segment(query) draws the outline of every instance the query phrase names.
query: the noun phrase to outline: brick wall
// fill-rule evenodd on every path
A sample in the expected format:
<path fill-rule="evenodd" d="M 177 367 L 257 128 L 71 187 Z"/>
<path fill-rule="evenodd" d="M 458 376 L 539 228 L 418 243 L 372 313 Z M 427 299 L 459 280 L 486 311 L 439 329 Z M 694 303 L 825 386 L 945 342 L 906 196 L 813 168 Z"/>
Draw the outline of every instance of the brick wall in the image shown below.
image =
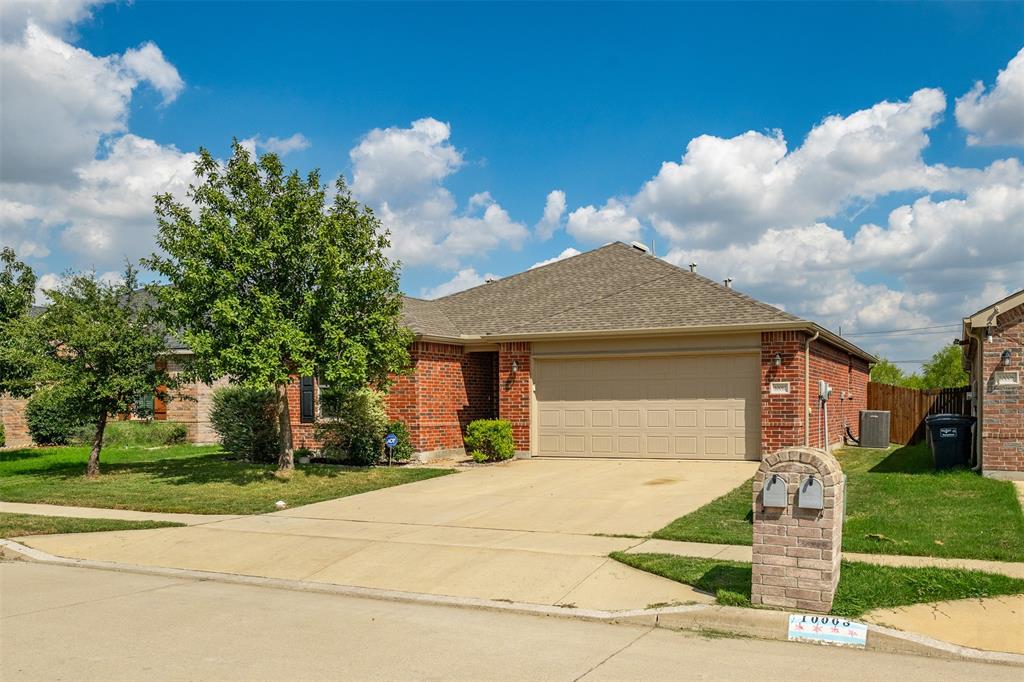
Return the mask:
<path fill-rule="evenodd" d="M 823 413 L 818 397 L 818 380 L 823 379 L 832 386 L 833 392 L 828 404 L 827 442 L 833 445 L 842 441 L 847 423 L 855 437 L 859 435 L 859 411 L 867 408 L 867 386 L 870 369 L 865 361 L 820 340 L 813 342 L 810 347 L 809 396 L 810 413 L 806 410 L 804 384 L 805 355 L 804 344 L 809 335 L 798 330 L 762 333 L 761 369 L 762 381 L 762 454 L 771 453 L 785 447 L 803 444 L 805 423 L 809 426 L 808 443 L 811 447 L 822 447 L 826 439 L 822 438 L 820 423 Z M 781 381 L 790 382 L 790 394 L 772 395 L 769 384 Z M 781 365 L 776 367 L 774 362 L 777 352 L 781 358 Z"/>
<path fill-rule="evenodd" d="M 13 448 L 26 447 L 32 444 L 25 415 L 25 407 L 28 399 L 15 398 L 8 395 L 1 395 L 0 400 L 0 423 L 4 425 L 6 447 Z"/>
<path fill-rule="evenodd" d="M 992 341 L 983 340 L 982 377 L 982 412 L 981 441 L 983 471 L 987 474 L 991 472 L 1024 472 L 1024 391 L 1020 384 L 996 386 L 994 380 L 995 372 L 1018 372 L 1019 377 L 1024 381 L 1024 304 L 999 315 L 992 336 Z M 1003 352 L 1009 350 L 1010 362 L 1003 364 L 1002 359 Z"/>
<path fill-rule="evenodd" d="M 527 342 L 514 342 L 499 344 L 498 360 L 499 403 L 498 416 L 511 422 L 517 452 L 529 453 L 531 445 L 530 440 L 531 416 L 531 345 Z M 517 366 L 516 373 L 511 372 L 513 361 Z"/>
<path fill-rule="evenodd" d="M 762 456 L 790 446 L 803 444 L 805 416 L 804 412 L 804 347 L 805 333 L 793 331 L 763 332 L 761 338 L 761 373 L 762 377 L 761 392 L 761 426 Z M 791 391 L 787 394 L 771 395 L 770 388 L 771 382 L 789 382 Z M 776 353 L 780 355 L 781 363 L 777 368 L 774 363 Z"/>
<path fill-rule="evenodd" d="M 463 433 L 470 420 L 497 417 L 496 379 L 498 354 L 494 352 L 468 352 L 460 345 L 425 342 L 415 342 L 410 348 L 412 372 L 396 377 L 385 399 L 390 419 L 402 421 L 409 431 L 411 444 L 416 452 L 463 449 Z M 320 444 L 315 437 L 315 425 L 300 423 L 299 386 L 297 376 L 289 387 L 289 402 L 295 447 L 319 448 Z"/>
<path fill-rule="evenodd" d="M 812 411 L 810 417 L 811 432 L 809 446 L 814 447 L 823 447 L 827 444 L 834 445 L 843 441 L 846 424 L 855 437 L 859 437 L 859 411 L 867 408 L 867 388 L 869 369 L 866 362 L 819 340 L 811 344 L 810 386 Z M 827 439 L 823 439 L 821 432 L 823 415 L 822 402 L 817 400 L 819 379 L 824 379 L 833 389 L 828 405 Z M 845 391 L 846 399 L 841 399 Z"/>

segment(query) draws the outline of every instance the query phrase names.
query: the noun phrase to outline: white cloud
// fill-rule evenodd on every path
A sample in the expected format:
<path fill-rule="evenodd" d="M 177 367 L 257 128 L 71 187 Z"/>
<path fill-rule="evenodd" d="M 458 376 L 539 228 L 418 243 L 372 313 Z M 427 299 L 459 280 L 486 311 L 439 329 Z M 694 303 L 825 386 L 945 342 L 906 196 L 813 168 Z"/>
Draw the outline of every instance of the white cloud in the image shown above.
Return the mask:
<path fill-rule="evenodd" d="M 457 267 L 464 256 L 483 254 L 498 247 L 518 248 L 528 236 L 527 227 L 516 221 L 486 191 L 473 195 L 463 210 L 459 208 L 453 195 L 442 183 L 465 163 L 462 154 L 449 143 L 452 128 L 448 124 L 429 117 L 414 121 L 408 128 L 373 129 L 350 152 L 353 169 L 352 192 L 359 200 L 372 206 L 392 235 L 392 255 L 411 265 L 431 264 L 447 268 Z"/>
<path fill-rule="evenodd" d="M 122 58 L 123 65 L 140 80 L 148 81 L 163 97 L 163 104 L 166 105 L 174 101 L 183 89 L 185 85 L 176 68 L 166 60 L 161 50 L 152 42 L 146 42 L 138 48 L 126 50 Z"/>
<path fill-rule="evenodd" d="M 270 137 L 265 139 L 258 135 L 240 140 L 239 144 L 247 150 L 251 156 L 255 156 L 258 150 L 270 152 L 282 156 L 297 151 L 305 150 L 311 146 L 310 141 L 301 133 L 297 132 L 286 138 Z"/>
<path fill-rule="evenodd" d="M 995 86 L 987 92 L 983 82 L 978 81 L 971 90 L 956 100 L 955 113 L 958 124 L 969 132 L 968 143 L 972 145 L 1024 145 L 1024 48 L 1022 48 L 998 74 Z"/>
<path fill-rule="evenodd" d="M 76 24 L 90 18 L 94 7 L 110 2 L 110 0 L 5 0 L 0 6 L 0 35 L 5 40 L 20 36 L 29 20 L 53 34 L 63 36 Z"/>
<path fill-rule="evenodd" d="M 92 160 L 77 169 L 75 183 L 70 187 L 43 185 L 5 185 L 5 206 L 15 206 L 14 218 L 0 220 L 0 239 L 3 243 L 35 245 L 18 252 L 28 256 L 27 250 L 37 249 L 33 255 L 45 255 L 47 234 L 57 231 L 63 248 L 79 255 L 83 263 L 101 267 L 120 266 L 125 258 L 136 259 L 153 251 L 156 225 L 153 210 L 155 194 L 169 192 L 184 200 L 189 184 L 195 182 L 193 167 L 198 158 L 196 154 L 180 152 L 172 146 L 159 145 L 154 141 L 127 134 L 108 142 L 103 157 Z"/>
<path fill-rule="evenodd" d="M 566 196 L 564 191 L 560 190 L 552 190 L 547 196 L 542 218 L 535 227 L 535 231 L 538 238 L 542 240 L 550 239 L 554 233 L 561 225 L 563 217 L 566 211 Z"/>
<path fill-rule="evenodd" d="M 435 299 L 484 284 L 489 280 L 501 279 L 492 273 L 481 275 L 473 268 L 466 268 L 458 271 L 453 278 L 432 288 L 421 290 L 421 297 L 428 299 Z"/>
<path fill-rule="evenodd" d="M 556 256 L 533 264 L 529 269 L 533 269 L 557 262 L 573 256 L 580 255 L 581 252 L 574 248 L 570 247 L 565 249 Z"/>
<path fill-rule="evenodd" d="M 636 217 L 628 213 L 626 205 L 615 199 L 609 199 L 603 207 L 599 209 L 591 205 L 580 207 L 571 212 L 568 217 L 566 231 L 581 243 L 594 244 L 615 241 L 629 242 L 638 239 L 643 229 L 641 224 Z"/>
<path fill-rule="evenodd" d="M 752 238 L 767 228 L 803 225 L 838 212 L 855 201 L 867 201 L 895 191 L 918 188 L 927 190 L 950 189 L 958 184 L 958 175 L 941 166 L 927 166 L 920 157 L 928 142 L 927 130 L 936 124 L 946 102 L 940 90 L 925 89 L 915 92 L 908 102 L 884 102 L 845 117 L 831 116 L 811 130 L 801 146 L 790 153 L 781 130 L 769 135 L 751 131 L 729 139 L 704 135 L 691 140 L 680 163 L 664 162 L 657 175 L 645 184 L 630 206 L 630 213 L 650 222 L 660 233 L 675 241 L 714 246 Z"/>
<path fill-rule="evenodd" d="M 73 181 L 75 168 L 94 159 L 101 137 L 125 132 L 132 94 L 142 81 L 150 82 L 170 102 L 183 86 L 175 68 L 164 60 L 158 48 L 150 42 L 121 56 L 98 57 L 49 33 L 34 23 L 30 23 L 16 41 L 0 43 L 0 76 L 3 82 L 3 116 L 0 122 L 0 145 L 3 149 L 0 177 L 3 181 L 46 184 Z"/>

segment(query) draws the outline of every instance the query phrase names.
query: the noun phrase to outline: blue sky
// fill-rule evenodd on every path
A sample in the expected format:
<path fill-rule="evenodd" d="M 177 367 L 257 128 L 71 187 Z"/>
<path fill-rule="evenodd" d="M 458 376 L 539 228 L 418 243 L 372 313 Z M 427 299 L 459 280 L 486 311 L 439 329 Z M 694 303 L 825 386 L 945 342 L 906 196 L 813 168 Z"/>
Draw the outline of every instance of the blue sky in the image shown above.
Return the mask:
<path fill-rule="evenodd" d="M 407 293 L 426 296 L 516 272 L 570 249 L 586 250 L 614 238 L 643 240 L 673 263 L 698 262 L 709 277 L 733 276 L 737 288 L 850 334 L 948 324 L 1024 283 L 1020 120 L 1024 120 L 1024 59 L 1012 61 L 1024 45 L 1024 5 L 1017 3 L 726 4 L 242 3 L 169 2 L 93 3 L 78 0 L 54 6 L 5 6 L 3 90 L 5 148 L 3 198 L 9 203 L 0 241 L 20 249 L 39 273 L 55 276 L 67 268 L 115 269 L 124 254 L 135 257 L 151 249 L 152 221 L 145 212 L 150 189 L 182 190 L 190 153 L 202 145 L 224 158 L 231 139 L 298 139 L 283 157 L 288 165 L 354 179 L 357 196 L 375 207 L 392 229 Z M 911 338 L 871 335 L 855 340 L 898 359 L 928 354 L 954 334 L 944 329 Z M 15 137 L 30 138 L 33 146 L 54 145 L 53 162 L 66 176 L 58 181 L 18 175 Z M 555 200 L 545 225 L 538 225 L 551 191 L 564 192 L 564 211 Z M 75 53 L 71 60 L 44 60 L 63 46 Z M 30 22 L 53 41 L 22 33 Z M 681 159 L 694 139 L 704 140 L 685 163 Z M 815 129 L 821 139 L 795 155 Z M 960 112 L 955 104 L 983 82 Z M 71 154 L 72 141 L 93 153 Z M 256 142 L 256 150 L 286 147 Z"/>

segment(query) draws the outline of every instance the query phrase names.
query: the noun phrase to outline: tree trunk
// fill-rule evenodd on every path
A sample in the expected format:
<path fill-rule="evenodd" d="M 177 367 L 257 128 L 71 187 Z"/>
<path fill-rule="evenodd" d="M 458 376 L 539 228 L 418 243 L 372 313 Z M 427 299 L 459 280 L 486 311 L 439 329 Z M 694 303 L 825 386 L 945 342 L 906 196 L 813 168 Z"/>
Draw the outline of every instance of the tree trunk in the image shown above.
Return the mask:
<path fill-rule="evenodd" d="M 287 384 L 280 384 L 276 386 L 277 402 L 277 412 L 279 431 L 279 450 L 278 471 L 290 471 L 294 469 L 294 453 Z"/>
<path fill-rule="evenodd" d="M 94 478 L 100 475 L 99 461 L 104 435 L 106 425 L 108 417 L 105 411 L 101 416 L 96 426 L 96 430 L 93 441 L 87 465 L 86 476 L 90 478 Z"/>

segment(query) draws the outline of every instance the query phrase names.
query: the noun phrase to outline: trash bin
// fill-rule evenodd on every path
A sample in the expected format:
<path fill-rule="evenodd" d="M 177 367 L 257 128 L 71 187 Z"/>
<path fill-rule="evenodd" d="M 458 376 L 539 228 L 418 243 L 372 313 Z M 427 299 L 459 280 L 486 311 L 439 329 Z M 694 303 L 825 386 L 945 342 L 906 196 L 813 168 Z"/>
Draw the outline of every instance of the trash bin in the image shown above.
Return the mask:
<path fill-rule="evenodd" d="M 933 464 L 935 469 L 948 469 L 957 466 L 966 466 L 969 462 L 972 446 L 972 426 L 974 421 L 973 417 L 948 414 L 930 415 L 926 419 L 927 441 L 933 457 Z"/>

